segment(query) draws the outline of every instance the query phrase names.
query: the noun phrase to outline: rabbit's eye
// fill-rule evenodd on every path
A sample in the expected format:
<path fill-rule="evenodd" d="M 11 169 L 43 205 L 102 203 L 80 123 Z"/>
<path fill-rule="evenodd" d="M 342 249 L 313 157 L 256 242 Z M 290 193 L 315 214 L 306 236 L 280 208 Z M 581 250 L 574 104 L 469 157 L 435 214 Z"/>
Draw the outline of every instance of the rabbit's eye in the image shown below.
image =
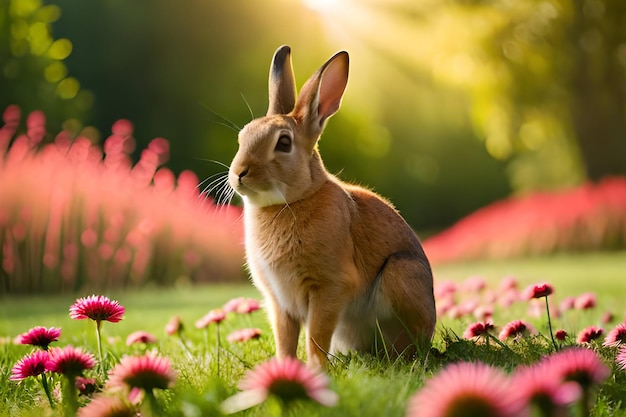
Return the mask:
<path fill-rule="evenodd" d="M 291 151 L 292 144 L 292 140 L 289 136 L 285 135 L 281 135 L 278 140 L 275 147 L 275 151 L 281 152 L 288 153 Z"/>

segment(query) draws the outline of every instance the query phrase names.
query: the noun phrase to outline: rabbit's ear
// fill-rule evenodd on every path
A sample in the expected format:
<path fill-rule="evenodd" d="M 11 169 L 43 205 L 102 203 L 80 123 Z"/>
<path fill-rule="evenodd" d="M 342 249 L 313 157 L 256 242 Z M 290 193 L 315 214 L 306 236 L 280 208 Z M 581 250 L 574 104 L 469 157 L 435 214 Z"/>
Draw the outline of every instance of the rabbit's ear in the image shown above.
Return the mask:
<path fill-rule="evenodd" d="M 341 51 L 336 54 L 331 58 L 307 81 L 303 87 L 295 107 L 294 112 L 296 116 L 304 118 L 315 130 L 322 129 L 326 120 L 338 111 L 348 81 L 349 57 L 347 52 Z"/>
<path fill-rule="evenodd" d="M 291 63 L 291 50 L 289 46 L 281 46 L 275 53 L 272 62 L 269 75 L 269 105 L 267 115 L 286 114 L 292 111 L 295 105 L 296 93 L 295 81 Z"/>

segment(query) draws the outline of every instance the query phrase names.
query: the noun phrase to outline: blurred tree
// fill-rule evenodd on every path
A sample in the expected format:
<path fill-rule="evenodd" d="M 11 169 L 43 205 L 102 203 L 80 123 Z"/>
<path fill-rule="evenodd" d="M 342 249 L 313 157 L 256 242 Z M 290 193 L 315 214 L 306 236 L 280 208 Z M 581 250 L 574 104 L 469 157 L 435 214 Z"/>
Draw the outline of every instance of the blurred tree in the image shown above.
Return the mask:
<path fill-rule="evenodd" d="M 626 3 L 622 0 L 445 0 L 437 3 L 444 7 L 435 7 L 424 13 L 433 33 L 447 33 L 451 38 L 435 38 L 440 49 L 433 62 L 434 73 L 441 79 L 462 87 L 471 93 L 473 122 L 484 135 L 486 148 L 496 158 L 509 159 L 513 184 L 518 189 L 533 189 L 560 186 L 581 181 L 583 177 L 596 180 L 608 175 L 626 175 Z"/>
<path fill-rule="evenodd" d="M 69 70 L 63 61 L 72 53 L 72 42 L 65 38 L 54 39 L 51 33 L 51 26 L 61 15 L 61 9 L 55 5 L 43 5 L 40 0 L 0 0 L 0 85 L 2 110 L 9 104 L 20 104 L 23 111 L 27 113 L 33 110 L 44 110 L 51 123 L 58 127 L 69 119 L 87 121 L 92 101 L 91 93 L 82 89 L 78 80 L 69 74 Z"/>

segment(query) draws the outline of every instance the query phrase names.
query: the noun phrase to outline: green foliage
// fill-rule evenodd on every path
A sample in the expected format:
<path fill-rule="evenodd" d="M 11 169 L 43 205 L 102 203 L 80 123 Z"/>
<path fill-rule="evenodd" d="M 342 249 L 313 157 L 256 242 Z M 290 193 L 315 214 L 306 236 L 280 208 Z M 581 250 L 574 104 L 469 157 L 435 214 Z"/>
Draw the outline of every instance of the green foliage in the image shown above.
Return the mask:
<path fill-rule="evenodd" d="M 61 9 L 53 4 L 44 5 L 41 0 L 1 0 L 0 5 L 0 89 L 2 93 L 2 109 L 10 104 L 20 103 L 26 111 L 40 110 L 45 111 L 52 122 L 59 125 L 72 117 L 86 123 L 93 100 L 92 93 L 82 89 L 79 80 L 71 75 L 65 61 L 73 53 L 73 42 L 66 38 L 55 38 L 52 33 L 52 25 L 61 17 Z"/>

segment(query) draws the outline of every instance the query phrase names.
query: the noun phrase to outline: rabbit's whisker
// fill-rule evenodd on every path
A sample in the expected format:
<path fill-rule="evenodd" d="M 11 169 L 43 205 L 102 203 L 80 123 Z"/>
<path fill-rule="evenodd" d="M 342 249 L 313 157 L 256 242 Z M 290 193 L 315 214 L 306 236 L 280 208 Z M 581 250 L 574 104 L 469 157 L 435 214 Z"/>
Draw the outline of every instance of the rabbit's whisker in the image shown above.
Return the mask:
<path fill-rule="evenodd" d="M 219 121 L 217 120 L 210 120 L 216 123 L 222 125 L 228 128 L 237 132 L 241 130 L 241 127 L 240 127 L 232 121 L 208 107 L 208 106 L 201 103 L 199 104 L 212 114 L 220 119 Z"/>

